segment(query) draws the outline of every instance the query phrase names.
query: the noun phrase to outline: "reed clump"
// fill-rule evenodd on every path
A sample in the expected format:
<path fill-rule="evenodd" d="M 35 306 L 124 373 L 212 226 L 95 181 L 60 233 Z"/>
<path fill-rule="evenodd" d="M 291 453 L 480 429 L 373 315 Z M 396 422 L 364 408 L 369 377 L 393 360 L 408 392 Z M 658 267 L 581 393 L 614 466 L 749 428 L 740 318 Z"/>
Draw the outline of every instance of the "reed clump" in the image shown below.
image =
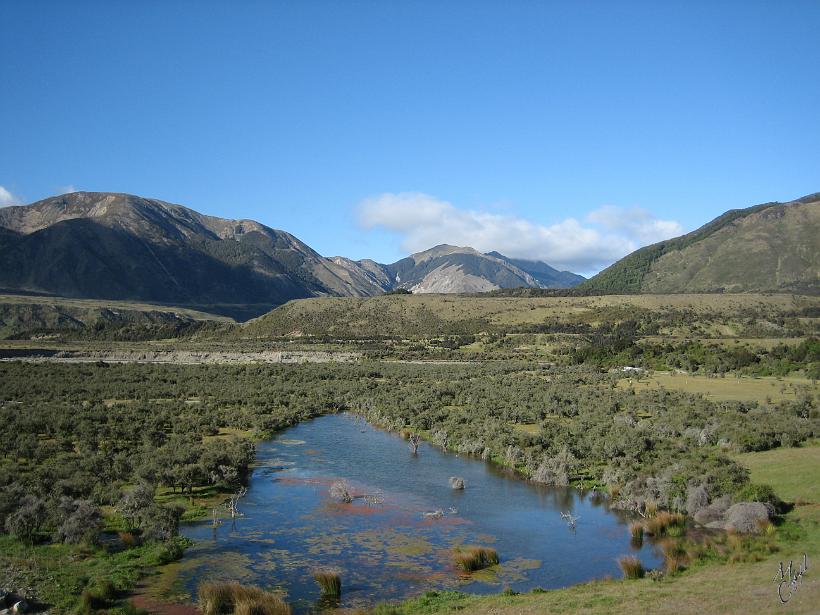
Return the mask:
<path fill-rule="evenodd" d="M 255 586 L 249 586 L 234 582 L 204 582 L 198 588 L 199 606 L 204 615 L 291 615 L 291 609 L 283 599 L 276 594 L 265 591 Z"/>
<path fill-rule="evenodd" d="M 316 571 L 313 575 L 315 580 L 319 586 L 323 597 L 338 598 L 341 594 L 341 577 L 339 573 L 332 571 Z"/>
<path fill-rule="evenodd" d="M 678 541 L 669 541 L 664 547 L 664 565 L 666 574 L 673 574 L 678 571 L 685 569 L 688 559 L 688 553 L 686 547 Z"/>
<path fill-rule="evenodd" d="M 453 559 L 457 567 L 466 572 L 472 572 L 486 568 L 498 564 L 500 560 L 496 550 L 488 547 L 466 547 L 455 552 Z"/>
<path fill-rule="evenodd" d="M 626 556 L 618 560 L 618 562 L 625 579 L 638 579 L 643 578 L 645 574 L 645 570 L 642 564 L 638 558 L 634 556 Z"/>
<path fill-rule="evenodd" d="M 639 548 L 643 545 L 644 531 L 644 527 L 642 523 L 638 522 L 634 522 L 629 525 L 629 530 L 631 537 L 630 541 L 633 547 Z"/>
<path fill-rule="evenodd" d="M 125 549 L 129 549 L 140 545 L 140 538 L 132 532 L 128 531 L 121 531 L 117 533 L 122 544 Z"/>
<path fill-rule="evenodd" d="M 644 525 L 646 533 L 656 537 L 665 535 L 677 537 L 682 536 L 685 532 L 686 519 L 685 515 L 678 513 L 673 513 L 666 511 L 658 512 L 654 517 L 647 519 Z"/>

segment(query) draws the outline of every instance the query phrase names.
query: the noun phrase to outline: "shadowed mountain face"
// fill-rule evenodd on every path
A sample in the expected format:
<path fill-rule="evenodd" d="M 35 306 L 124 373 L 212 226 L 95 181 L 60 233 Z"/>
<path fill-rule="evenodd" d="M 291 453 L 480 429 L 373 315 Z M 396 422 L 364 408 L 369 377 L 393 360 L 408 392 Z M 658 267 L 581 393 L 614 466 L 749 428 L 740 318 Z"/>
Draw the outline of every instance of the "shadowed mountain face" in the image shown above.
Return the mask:
<path fill-rule="evenodd" d="M 288 233 L 247 220 L 235 221 L 205 216 L 184 207 L 123 194 L 95 193 L 75 193 L 44 200 L 29 206 L 0 209 L 0 225 L 6 230 L 0 236 L 0 287 L 41 291 L 72 297 L 144 300 L 192 305 L 241 304 L 277 305 L 294 298 L 325 295 L 358 296 L 378 293 L 371 283 L 358 281 L 357 271 L 351 272 L 326 259 Z"/>
<path fill-rule="evenodd" d="M 372 296 L 400 287 L 422 292 L 471 292 L 518 286 L 543 286 L 540 280 L 501 255 L 483 255 L 471 249 L 441 246 L 386 266 L 369 260 L 355 261 L 343 257 L 325 258 L 287 232 L 275 230 L 251 220 L 229 220 L 203 215 L 181 206 L 125 194 L 80 192 L 47 199 L 28 206 L 0 208 L 0 288 L 50 293 L 68 297 L 135 300 L 207 307 L 210 311 L 225 312 L 219 306 L 257 304 L 259 313 L 294 298 L 322 296 Z"/>
<path fill-rule="evenodd" d="M 738 210 L 731 210 L 691 233 L 642 248 L 627 256 L 584 283 L 581 287 L 608 292 L 690 293 L 715 292 L 800 292 L 817 293 L 820 289 L 820 192 L 788 203 L 769 203 Z"/>

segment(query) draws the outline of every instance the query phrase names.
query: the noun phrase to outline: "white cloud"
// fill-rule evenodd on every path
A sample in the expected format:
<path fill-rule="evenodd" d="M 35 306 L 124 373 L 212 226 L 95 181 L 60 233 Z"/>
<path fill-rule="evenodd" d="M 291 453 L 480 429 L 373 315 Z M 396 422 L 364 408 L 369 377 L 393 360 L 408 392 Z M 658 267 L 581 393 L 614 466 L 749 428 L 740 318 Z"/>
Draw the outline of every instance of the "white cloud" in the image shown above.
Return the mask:
<path fill-rule="evenodd" d="M 57 195 L 69 194 L 72 193 L 78 192 L 77 188 L 73 185 L 66 185 L 68 186 L 63 186 L 58 188 L 57 191 Z"/>
<path fill-rule="evenodd" d="M 4 187 L 0 185 L 0 207 L 15 205 L 19 204 L 19 200 L 8 190 Z"/>
<path fill-rule="evenodd" d="M 460 209 L 448 202 L 423 193 L 388 193 L 365 199 L 359 204 L 358 211 L 360 224 L 367 229 L 379 227 L 398 233 L 402 238 L 401 248 L 408 252 L 418 252 L 442 243 L 472 247 L 483 252 L 496 250 L 510 257 L 544 261 L 555 267 L 588 274 L 597 271 L 641 246 L 680 234 L 683 230 L 678 222 L 658 219 L 644 209 L 606 206 L 589 213 L 583 223 L 571 217 L 552 225 L 540 225 L 515 215 Z"/>
<path fill-rule="evenodd" d="M 621 233 L 640 241 L 644 245 L 654 243 L 658 241 L 683 234 L 684 230 L 681 224 L 676 221 L 656 219 L 651 212 L 637 207 L 627 208 L 622 208 L 610 205 L 606 205 L 589 213 L 586 218 L 589 222 L 599 225 L 612 232 Z"/>

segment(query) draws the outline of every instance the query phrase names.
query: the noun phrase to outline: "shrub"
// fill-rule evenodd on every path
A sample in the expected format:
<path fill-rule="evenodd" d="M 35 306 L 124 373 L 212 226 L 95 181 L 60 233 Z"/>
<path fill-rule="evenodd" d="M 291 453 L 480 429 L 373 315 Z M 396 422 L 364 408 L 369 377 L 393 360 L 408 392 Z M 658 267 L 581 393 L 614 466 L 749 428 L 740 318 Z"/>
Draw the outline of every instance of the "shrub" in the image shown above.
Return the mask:
<path fill-rule="evenodd" d="M 770 505 L 777 511 L 782 511 L 784 503 L 775 493 L 771 486 L 764 484 L 747 484 L 735 494 L 735 502 L 759 502 Z"/>
<path fill-rule="evenodd" d="M 313 576 L 320 588 L 323 597 L 329 597 L 338 598 L 341 594 L 341 578 L 338 573 L 331 571 L 316 571 Z"/>
<path fill-rule="evenodd" d="M 35 535 L 39 530 L 46 518 L 46 510 L 44 502 L 40 499 L 31 495 L 27 495 L 22 500 L 17 510 L 6 518 L 5 526 L 7 531 L 22 541 L 30 544 L 34 542 Z"/>
<path fill-rule="evenodd" d="M 98 506 L 87 500 L 72 500 L 68 498 L 62 498 L 59 507 L 61 514 L 62 520 L 53 537 L 58 541 L 73 544 L 85 543 L 94 545 L 97 541 L 99 532 L 102 527 L 102 514 Z"/>
<path fill-rule="evenodd" d="M 145 539 L 159 542 L 165 542 L 176 536 L 180 517 L 182 511 L 177 508 L 170 508 L 159 505 L 153 505 L 143 513 L 143 536 Z"/>
<path fill-rule="evenodd" d="M 471 572 L 483 569 L 499 563 L 499 557 L 495 549 L 483 547 L 468 547 L 457 551 L 454 555 L 454 561 L 457 567 L 466 572 Z"/>
<path fill-rule="evenodd" d="M 134 529 L 142 526 L 154 503 L 155 492 L 154 487 L 146 483 L 140 483 L 131 490 L 125 493 L 118 504 L 117 509 L 123 518 L 129 529 Z"/>
<path fill-rule="evenodd" d="M 686 506 L 686 512 L 692 516 L 709 504 L 709 496 L 706 488 L 702 485 L 697 485 L 699 486 L 692 487 L 687 491 Z"/>
<path fill-rule="evenodd" d="M 643 577 L 645 573 L 644 567 L 638 558 L 634 556 L 626 556 L 618 560 L 619 565 L 626 579 L 638 579 Z"/>

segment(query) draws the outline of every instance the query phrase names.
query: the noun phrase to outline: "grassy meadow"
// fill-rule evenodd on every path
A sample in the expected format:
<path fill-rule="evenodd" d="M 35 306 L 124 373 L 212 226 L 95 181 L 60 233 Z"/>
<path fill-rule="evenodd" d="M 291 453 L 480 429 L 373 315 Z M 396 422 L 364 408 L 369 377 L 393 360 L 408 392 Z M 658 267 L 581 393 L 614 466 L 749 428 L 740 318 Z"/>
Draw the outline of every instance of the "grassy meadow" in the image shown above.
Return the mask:
<path fill-rule="evenodd" d="M 751 401 L 761 403 L 780 402 L 786 400 L 795 400 L 804 395 L 811 395 L 816 399 L 819 391 L 817 386 L 812 380 L 802 377 L 754 377 L 729 375 L 722 377 L 669 372 L 654 372 L 648 375 L 622 379 L 618 384 L 619 387 L 636 391 L 666 389 L 701 395 L 713 401 Z"/>

